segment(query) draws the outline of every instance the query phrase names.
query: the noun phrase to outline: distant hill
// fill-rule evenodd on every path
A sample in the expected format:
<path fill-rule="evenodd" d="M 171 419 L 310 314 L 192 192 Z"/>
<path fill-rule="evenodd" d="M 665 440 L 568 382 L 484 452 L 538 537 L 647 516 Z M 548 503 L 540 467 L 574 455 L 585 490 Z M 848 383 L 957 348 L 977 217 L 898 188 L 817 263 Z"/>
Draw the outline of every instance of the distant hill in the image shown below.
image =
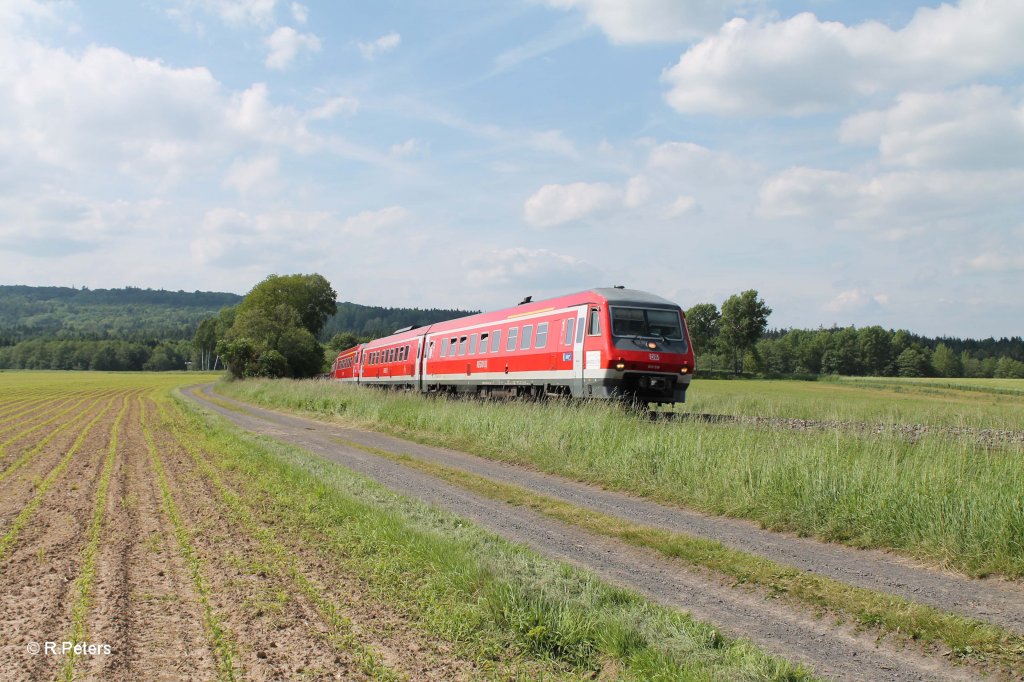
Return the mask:
<path fill-rule="evenodd" d="M 376 338 L 388 335 L 401 328 L 413 325 L 423 326 L 472 314 L 480 311 L 465 311 L 454 309 L 391 308 L 361 305 L 349 302 L 338 303 L 338 313 L 328 320 L 321 335 L 325 341 L 340 332 L 350 332 L 359 337 L 369 337 Z"/>
<path fill-rule="evenodd" d="M 199 322 L 224 307 L 237 304 L 243 297 L 233 293 L 169 291 L 127 287 L 123 289 L 81 289 L 60 287 L 0 286 L 0 346 L 7 346 L 29 339 L 63 339 L 176 340 L 191 339 Z"/>
<path fill-rule="evenodd" d="M 199 354 L 192 341 L 201 321 L 218 313 L 222 308 L 238 304 L 243 297 L 234 293 L 169 291 L 128 287 L 121 289 L 88 289 L 0 285 L 0 369 L 153 370 L 183 369 L 189 361 L 198 368 Z M 325 342 L 339 332 L 347 332 L 362 338 L 384 336 L 401 327 L 429 324 L 469 314 L 458 310 L 387 308 L 344 302 L 338 304 L 338 313 L 327 322 L 320 336 Z"/>
<path fill-rule="evenodd" d="M 13 345 L 30 339 L 161 341 L 191 340 L 200 322 L 225 307 L 238 304 L 243 297 L 234 293 L 169 291 L 128 287 L 121 289 L 81 289 L 65 287 L 8 286 L 0 286 L 0 347 Z M 398 328 L 413 325 L 425 325 L 466 315 L 472 312 L 449 309 L 425 309 L 366 306 L 349 302 L 338 303 L 338 313 L 327 322 L 321 336 L 326 341 L 338 332 L 350 332 L 361 337 L 376 337 L 389 334 Z"/>

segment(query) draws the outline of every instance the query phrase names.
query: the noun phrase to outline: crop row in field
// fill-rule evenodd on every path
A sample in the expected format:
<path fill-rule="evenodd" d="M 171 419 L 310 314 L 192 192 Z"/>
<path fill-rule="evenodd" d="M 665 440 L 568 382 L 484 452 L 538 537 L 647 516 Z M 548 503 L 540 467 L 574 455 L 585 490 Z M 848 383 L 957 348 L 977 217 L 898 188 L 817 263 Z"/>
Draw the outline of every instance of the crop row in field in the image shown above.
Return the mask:
<path fill-rule="evenodd" d="M 32 656 L 24 641 L 11 642 L 0 672 L 3 679 L 131 679 L 180 675 L 233 679 L 247 676 L 362 679 L 507 678 L 585 679 L 590 677 L 795 679 L 809 677 L 806 670 L 765 655 L 747 642 L 724 639 L 715 629 L 501 541 L 456 518 L 402 498 L 361 477 L 295 449 L 247 436 L 166 396 L 168 389 L 192 377 L 89 377 L 90 391 L 104 396 L 14 442 L 4 466 L 29 452 L 19 470 L 1 480 L 0 619 L 8 630 L 39 641 L 107 642 L 110 655 Z M 37 379 L 17 378 L 60 401 L 70 392 Z"/>
<path fill-rule="evenodd" d="M 1024 487 L 1024 447 L 1018 444 L 990 450 L 970 439 L 928 434 L 915 443 L 891 434 L 864 436 L 837 431 L 828 433 L 754 429 L 740 425 L 691 422 L 655 423 L 612 406 L 589 404 L 484 403 L 468 401 L 427 400 L 415 395 L 389 394 L 322 382 L 245 382 L 218 385 L 225 393 L 248 401 L 329 416 L 426 442 L 461 449 L 495 459 L 531 465 L 542 470 L 713 513 L 753 519 L 773 529 L 794 531 L 856 546 L 892 548 L 976 575 L 999 573 L 1012 577 L 1024 576 L 1024 510 L 1019 493 Z"/>

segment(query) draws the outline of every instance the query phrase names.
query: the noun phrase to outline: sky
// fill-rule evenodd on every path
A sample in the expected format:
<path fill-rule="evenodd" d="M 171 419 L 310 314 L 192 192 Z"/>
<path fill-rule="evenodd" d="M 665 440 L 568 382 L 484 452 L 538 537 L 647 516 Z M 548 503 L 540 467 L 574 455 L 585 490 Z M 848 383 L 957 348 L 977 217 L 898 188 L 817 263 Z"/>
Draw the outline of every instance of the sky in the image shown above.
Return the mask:
<path fill-rule="evenodd" d="M 935 2 L 808 0 L 375 0 L 371 2 L 262 0 L 1 0 L 0 5 L 0 284 L 157 288 L 245 292 L 269 274 L 320 272 L 332 282 L 340 300 L 384 306 L 492 309 L 598 286 L 623 285 L 656 293 L 688 307 L 754 288 L 769 303 L 771 328 L 874 324 L 926 334 L 979 338 L 1024 335 L 1024 4 L 1019 0 Z"/>

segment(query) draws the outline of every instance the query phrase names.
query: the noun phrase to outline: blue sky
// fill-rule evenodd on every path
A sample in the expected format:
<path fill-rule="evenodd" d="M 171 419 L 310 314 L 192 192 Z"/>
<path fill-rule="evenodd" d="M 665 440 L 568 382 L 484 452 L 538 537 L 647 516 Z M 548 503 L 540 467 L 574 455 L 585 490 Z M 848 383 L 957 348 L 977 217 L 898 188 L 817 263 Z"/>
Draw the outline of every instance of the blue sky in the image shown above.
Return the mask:
<path fill-rule="evenodd" d="M 0 283 L 245 291 L 269 273 L 321 272 L 342 298 L 365 304 L 488 309 L 595 286 L 621 284 L 658 293 L 688 307 L 755 287 L 774 309 L 772 327 L 881 324 L 925 334 L 980 337 L 1024 334 L 1024 4 L 1018 0 L 963 0 L 957 3 L 724 0 L 551 0 L 448 2 L 293 2 L 278 0 L 143 0 L 135 2 L 5 0 L 0 7 L 0 181 Z"/>

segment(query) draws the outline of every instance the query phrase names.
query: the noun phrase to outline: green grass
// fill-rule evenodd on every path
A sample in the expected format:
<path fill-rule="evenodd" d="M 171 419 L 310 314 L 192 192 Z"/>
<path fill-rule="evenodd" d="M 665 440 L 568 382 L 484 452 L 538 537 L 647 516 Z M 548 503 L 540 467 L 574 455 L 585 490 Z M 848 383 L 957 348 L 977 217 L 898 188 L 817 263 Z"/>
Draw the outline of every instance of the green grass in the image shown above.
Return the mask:
<path fill-rule="evenodd" d="M 558 520 L 681 560 L 689 565 L 712 570 L 740 584 L 758 586 L 771 594 L 817 610 L 823 608 L 859 624 L 872 627 L 881 634 L 919 641 L 927 646 L 943 646 L 954 655 L 992 664 L 999 669 L 1012 670 L 1024 655 L 1024 638 L 987 623 L 945 612 L 892 595 L 850 585 L 726 547 L 718 542 L 638 524 L 532 492 L 518 486 L 498 482 L 441 464 L 366 446 L 339 438 L 339 443 L 384 457 L 438 477 L 484 496 L 514 505 L 527 507 Z"/>
<path fill-rule="evenodd" d="M 505 678 L 510 668 L 526 679 L 557 678 L 586 679 L 596 675 L 632 680 L 809 679 L 809 671 L 768 656 L 746 641 L 726 639 L 713 627 L 651 603 L 627 591 L 609 587 L 585 572 L 546 560 L 521 547 L 510 544 L 454 516 L 396 495 L 363 477 L 293 447 L 243 433 L 220 418 L 202 415 L 194 406 L 182 404 L 187 426 L 216 468 L 242 488 L 240 496 L 278 524 L 278 533 L 288 533 L 324 550 L 324 556 L 365 580 L 374 594 L 438 636 L 454 643 L 461 654 L 471 657 L 486 670 Z"/>
<path fill-rule="evenodd" d="M 447 446 L 713 513 L 756 520 L 771 529 L 786 530 L 860 547 L 886 547 L 978 576 L 997 572 L 1016 579 L 1024 574 L 1024 447 L 1017 445 L 988 451 L 969 438 L 932 434 L 915 443 L 891 434 L 866 436 L 839 432 L 772 430 L 730 424 L 654 423 L 613 406 L 589 403 L 491 403 L 424 399 L 417 395 L 392 394 L 323 382 L 247 381 L 218 384 L 219 391 L 244 400 L 307 412 L 437 445 Z"/>
<path fill-rule="evenodd" d="M 908 424 L 1013 430 L 1024 430 L 1024 379 L 924 379 L 839 377 L 823 379 L 815 382 L 770 380 L 714 381 L 695 381 L 687 397 L 688 402 L 675 408 L 679 412 L 827 420 L 893 424 Z"/>

